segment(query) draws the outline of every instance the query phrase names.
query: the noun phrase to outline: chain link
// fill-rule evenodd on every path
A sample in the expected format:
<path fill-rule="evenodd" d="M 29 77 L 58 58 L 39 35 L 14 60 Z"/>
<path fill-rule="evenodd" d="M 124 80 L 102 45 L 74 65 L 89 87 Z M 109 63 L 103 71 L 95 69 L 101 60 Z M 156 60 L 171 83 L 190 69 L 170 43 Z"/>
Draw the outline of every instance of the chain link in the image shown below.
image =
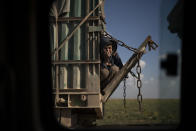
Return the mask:
<path fill-rule="evenodd" d="M 108 33 L 105 31 L 104 32 L 106 37 L 107 37 L 113 40 L 114 41 L 116 41 L 118 45 L 119 45 L 128 49 L 129 50 L 130 50 L 136 53 L 139 53 L 139 50 L 135 48 L 131 47 L 127 45 L 123 42 L 119 40 L 118 40 L 113 37 Z"/>
<path fill-rule="evenodd" d="M 140 90 L 142 86 L 142 83 L 140 75 L 141 74 L 141 70 L 140 59 L 139 60 L 140 56 L 137 57 L 138 59 L 136 70 L 138 76 L 137 80 L 137 84 L 138 92 L 137 99 L 139 106 L 139 110 L 141 113 L 142 96 L 141 91 L 142 90 Z M 140 55 L 139 53 L 138 55 Z"/>
<path fill-rule="evenodd" d="M 126 84 L 126 78 L 124 78 L 124 82 L 123 91 L 123 99 L 124 97 L 123 101 L 124 105 L 124 109 L 126 109 L 126 87 L 127 89 Z"/>

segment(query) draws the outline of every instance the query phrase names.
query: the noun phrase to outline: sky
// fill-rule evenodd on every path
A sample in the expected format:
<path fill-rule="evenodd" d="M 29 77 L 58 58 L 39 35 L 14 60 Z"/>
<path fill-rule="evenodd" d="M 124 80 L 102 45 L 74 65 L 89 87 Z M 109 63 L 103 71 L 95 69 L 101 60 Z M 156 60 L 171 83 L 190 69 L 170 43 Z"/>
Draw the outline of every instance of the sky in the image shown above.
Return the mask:
<path fill-rule="evenodd" d="M 143 56 L 141 60 L 142 72 L 142 85 L 141 92 L 144 98 L 179 98 L 179 94 L 180 88 L 179 82 L 180 78 L 178 77 L 173 78 L 166 76 L 164 70 L 160 69 L 160 60 L 164 57 L 167 52 L 176 52 L 180 53 L 180 41 L 176 34 L 170 33 L 167 28 L 168 24 L 166 17 L 171 10 L 174 6 L 177 0 L 105 0 L 105 4 L 104 8 L 106 19 L 106 31 L 110 34 L 117 39 L 122 41 L 131 47 L 138 48 L 148 35 L 151 35 L 153 41 L 159 44 L 159 48 L 155 50 L 149 51 Z M 138 90 L 136 86 L 136 81 L 129 73 L 129 77 L 126 83 L 127 87 L 126 96 L 128 98 L 137 98 Z M 130 51 L 123 47 L 118 46 L 118 52 L 124 64 L 132 56 L 133 52 Z M 123 98 L 123 84 L 122 82 L 112 95 L 111 98 Z M 131 71 L 136 72 L 134 67 Z"/>

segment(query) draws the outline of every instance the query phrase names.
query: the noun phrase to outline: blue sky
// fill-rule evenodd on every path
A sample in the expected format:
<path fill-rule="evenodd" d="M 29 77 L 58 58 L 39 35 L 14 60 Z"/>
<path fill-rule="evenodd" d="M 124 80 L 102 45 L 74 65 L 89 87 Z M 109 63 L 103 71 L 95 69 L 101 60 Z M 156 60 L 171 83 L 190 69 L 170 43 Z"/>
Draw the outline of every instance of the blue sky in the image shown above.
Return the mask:
<path fill-rule="evenodd" d="M 165 42 L 169 43 L 173 42 L 180 43 L 176 35 L 169 32 L 167 28 L 168 23 L 165 17 L 169 13 L 176 2 L 176 0 L 163 0 L 165 1 L 159 0 L 105 0 L 105 5 L 104 10 L 105 8 L 106 24 L 106 31 L 113 35 L 116 38 L 124 42 L 131 47 L 138 48 L 140 44 L 144 41 L 147 36 L 150 35 L 154 41 L 163 47 L 163 49 L 159 47 L 157 50 L 148 52 L 142 57 L 142 79 L 143 83 L 142 92 L 144 98 L 160 98 L 160 74 L 163 74 L 161 78 L 162 79 L 166 80 L 166 77 L 164 75 L 164 71 L 159 70 L 159 60 L 160 56 L 167 52 L 168 50 L 172 51 L 176 51 L 180 48 L 179 44 L 173 44 L 172 48 L 166 44 L 160 44 Z M 131 76 L 127 81 L 127 98 L 136 98 L 138 91 L 136 87 L 136 83 Z M 118 52 L 124 64 L 130 58 L 133 53 L 126 49 L 118 46 Z M 114 98 L 123 98 L 122 85 L 121 83 L 117 89 L 111 97 Z M 172 94 L 166 97 L 171 97 L 174 95 Z M 134 73 L 136 71 L 133 69 Z M 179 83 L 178 81 L 175 83 Z"/>

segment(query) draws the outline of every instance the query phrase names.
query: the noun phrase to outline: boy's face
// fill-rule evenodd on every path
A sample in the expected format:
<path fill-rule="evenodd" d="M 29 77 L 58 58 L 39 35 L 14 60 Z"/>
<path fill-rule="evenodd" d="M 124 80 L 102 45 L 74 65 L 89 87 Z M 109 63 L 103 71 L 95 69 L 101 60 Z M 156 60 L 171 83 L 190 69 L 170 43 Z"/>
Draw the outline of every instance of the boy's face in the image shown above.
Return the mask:
<path fill-rule="evenodd" d="M 112 54 L 112 45 L 107 45 L 109 46 L 105 46 L 103 49 L 104 51 L 104 55 L 109 58 Z"/>

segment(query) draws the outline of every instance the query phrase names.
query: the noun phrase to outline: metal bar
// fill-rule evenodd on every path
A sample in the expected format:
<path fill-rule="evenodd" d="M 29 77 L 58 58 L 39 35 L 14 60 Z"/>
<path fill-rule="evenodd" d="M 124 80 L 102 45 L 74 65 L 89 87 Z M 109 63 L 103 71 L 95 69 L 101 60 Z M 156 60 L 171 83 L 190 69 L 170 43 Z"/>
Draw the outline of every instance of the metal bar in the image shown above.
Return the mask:
<path fill-rule="evenodd" d="M 59 109 L 63 109 L 76 108 L 93 108 L 91 109 L 99 108 L 100 110 L 100 107 L 98 106 L 84 106 L 86 107 L 78 106 L 70 106 L 69 104 L 69 107 L 63 107 L 57 106 L 52 108 Z"/>
<path fill-rule="evenodd" d="M 85 53 L 86 56 L 86 60 L 89 61 L 89 33 L 88 29 L 89 25 L 89 21 L 88 20 L 85 24 L 85 44 L 86 52 L 85 50 L 86 54 Z M 89 65 L 86 65 L 85 68 L 85 86 L 87 90 L 88 88 L 88 87 L 89 83 L 88 85 L 89 79 Z M 90 7 L 89 2 L 90 4 L 89 0 L 86 0 L 86 15 L 89 14 L 89 7 L 90 9 L 89 5 Z"/>
<path fill-rule="evenodd" d="M 101 63 L 100 60 L 95 60 L 91 61 L 89 60 L 85 61 L 77 60 L 65 60 L 61 61 L 55 61 L 51 63 L 57 65 L 61 64 L 59 65 L 64 64 L 100 64 Z"/>
<path fill-rule="evenodd" d="M 65 45 L 66 41 L 68 41 L 73 35 L 77 30 L 89 17 L 102 3 L 104 1 L 101 1 L 90 13 L 86 16 L 85 17 L 76 27 L 71 33 L 71 34 L 66 37 L 64 41 L 63 39 L 63 41 L 60 45 L 53 53 L 57 53 L 57 51 L 58 51 Z"/>
<path fill-rule="evenodd" d="M 82 43 L 81 39 L 82 35 L 81 37 L 81 32 L 82 28 L 80 27 L 78 27 L 78 28 L 73 35 L 73 42 L 72 47 L 73 45 L 73 50 L 72 54 L 73 56 L 73 60 L 80 60 L 81 58 L 81 48 L 79 47 L 83 46 L 80 44 Z M 80 75 L 81 71 L 81 66 L 78 66 L 78 64 L 73 64 L 73 68 L 72 79 L 73 81 L 72 82 L 73 88 L 81 88 L 81 84 L 80 86 L 81 79 Z M 74 5 L 73 12 L 73 16 L 76 17 L 81 17 L 82 12 L 81 11 L 81 5 L 82 1 L 80 0 L 75 0 Z M 77 25 L 77 23 L 74 23 L 74 29 Z"/>
<path fill-rule="evenodd" d="M 92 36 L 92 58 L 95 59 L 95 33 L 93 29 Z M 93 63 L 93 75 L 95 75 L 95 66 Z M 95 25 L 95 23 L 93 20 L 92 22 L 92 27 L 96 26 Z M 95 1 L 93 0 L 93 9 L 95 6 Z M 97 13 L 93 12 L 93 16 L 97 15 L 95 14 Z"/>
<path fill-rule="evenodd" d="M 98 58 L 96 59 L 100 60 L 100 40 L 101 32 L 97 32 L 97 51 L 98 49 L 97 56 Z M 98 76 L 100 76 L 100 65 L 98 65 Z M 99 18 L 98 25 L 99 26 L 101 26 L 101 20 Z M 100 17 L 100 14 L 99 15 Z"/>
<path fill-rule="evenodd" d="M 95 34 L 93 30 L 92 35 L 92 58 L 95 59 Z M 93 63 L 93 75 L 95 75 L 95 65 Z M 94 22 L 92 23 L 93 25 L 94 27 Z"/>
<path fill-rule="evenodd" d="M 76 89 L 78 88 L 65 88 L 67 89 L 63 88 L 65 89 L 59 89 L 59 92 L 79 92 L 83 91 L 84 92 L 85 91 L 86 93 L 86 89 L 82 88 Z M 55 92 L 55 89 L 53 89 L 53 92 Z"/>
<path fill-rule="evenodd" d="M 73 95 L 71 94 L 75 95 L 73 94 L 84 95 L 82 94 L 89 95 L 99 95 L 99 92 L 59 92 L 59 94 L 69 94 Z M 51 93 L 54 94 L 56 94 L 56 92 Z"/>
<path fill-rule="evenodd" d="M 56 94 L 55 98 L 56 98 L 55 102 L 55 106 L 57 101 L 58 101 L 59 97 L 59 67 L 57 64 L 56 69 L 55 77 L 56 79 L 56 84 L 55 82 L 56 86 Z M 56 46 L 58 49 L 58 24 L 56 20 Z M 57 50 L 55 58 L 58 62 L 59 58 L 59 53 Z M 57 17 L 58 19 L 58 16 Z"/>
<path fill-rule="evenodd" d="M 82 17 L 67 17 L 65 18 L 59 18 L 58 17 L 57 22 L 69 22 L 76 21 L 80 21 L 84 18 Z M 86 20 L 89 21 L 95 21 L 100 19 L 100 17 L 96 16 L 91 16 Z M 56 22 L 55 17 L 50 17 L 49 22 L 54 23 Z"/>

